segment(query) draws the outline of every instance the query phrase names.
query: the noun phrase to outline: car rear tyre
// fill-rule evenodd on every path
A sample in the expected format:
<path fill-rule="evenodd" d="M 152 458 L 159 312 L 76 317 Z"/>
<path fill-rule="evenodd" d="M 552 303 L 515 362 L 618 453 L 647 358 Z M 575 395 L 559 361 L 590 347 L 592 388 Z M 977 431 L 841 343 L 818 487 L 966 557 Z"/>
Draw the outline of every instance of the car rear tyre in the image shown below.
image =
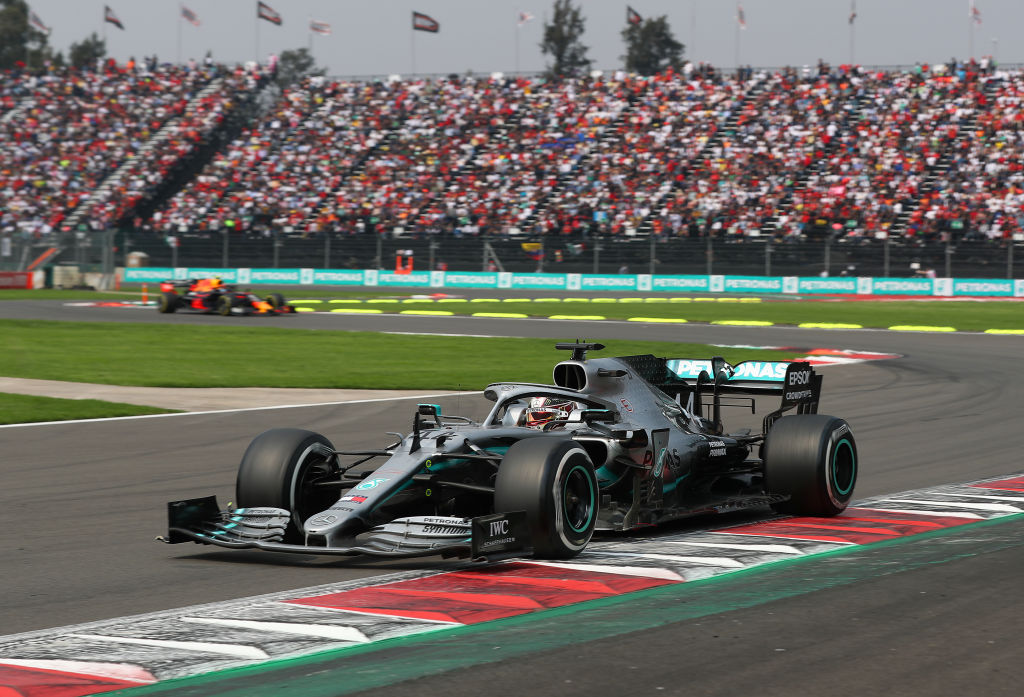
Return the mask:
<path fill-rule="evenodd" d="M 158 301 L 158 311 L 161 313 L 174 313 L 177 309 L 179 298 L 177 294 L 172 292 L 163 292 Z"/>
<path fill-rule="evenodd" d="M 584 449 L 570 439 L 540 437 L 518 441 L 510 447 L 500 465 L 495 486 L 495 512 L 526 511 L 535 557 L 557 559 L 571 558 L 584 549 L 592 537 L 598 512 L 599 488 L 593 465 Z"/>
<path fill-rule="evenodd" d="M 338 489 L 316 487 L 317 482 L 336 474 L 337 468 L 331 442 L 321 434 L 302 429 L 280 428 L 266 431 L 255 438 L 247 449 L 240 463 L 236 483 L 236 502 L 239 507 L 274 507 L 291 511 L 291 518 L 284 542 L 301 543 L 303 539 L 302 524 L 308 518 L 329 508 L 338 498 Z"/>
<path fill-rule="evenodd" d="M 286 302 L 282 294 L 278 293 L 270 293 L 265 300 L 274 310 L 279 310 L 285 307 Z"/>
<path fill-rule="evenodd" d="M 216 305 L 216 309 L 219 314 L 223 316 L 231 315 L 234 304 L 233 298 L 228 295 L 221 295 L 217 300 Z"/>
<path fill-rule="evenodd" d="M 766 487 L 769 493 L 789 495 L 790 500 L 773 506 L 778 511 L 796 515 L 819 516 L 834 516 L 845 510 L 852 497 L 857 477 L 858 463 L 856 443 L 850 427 L 845 420 L 832 416 L 812 414 L 786 416 L 775 422 L 765 441 L 763 456 Z"/>

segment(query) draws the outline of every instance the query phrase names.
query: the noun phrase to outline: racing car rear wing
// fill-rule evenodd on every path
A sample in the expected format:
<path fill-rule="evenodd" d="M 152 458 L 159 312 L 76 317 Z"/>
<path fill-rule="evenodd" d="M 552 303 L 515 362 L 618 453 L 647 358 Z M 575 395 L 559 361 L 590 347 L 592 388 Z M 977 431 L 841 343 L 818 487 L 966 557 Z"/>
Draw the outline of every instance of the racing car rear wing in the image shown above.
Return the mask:
<path fill-rule="evenodd" d="M 622 359 L 636 369 L 651 383 L 686 406 L 695 414 L 703 415 L 706 405 L 711 407 L 710 419 L 716 430 L 721 430 L 722 424 L 720 412 L 722 406 L 749 406 L 754 411 L 754 397 L 776 395 L 782 397 L 780 407 L 764 417 L 764 433 L 768 431 L 775 420 L 785 412 L 795 408 L 798 413 L 816 413 L 821 391 L 822 378 L 808 362 L 744 361 L 732 366 L 721 357 L 706 359 L 675 358 L 659 359 L 652 356 L 635 356 Z M 722 403 L 721 396 L 742 396 L 751 398 L 743 404 Z M 705 405 L 702 398 L 706 393 L 712 396 L 711 404 Z"/>
<path fill-rule="evenodd" d="M 710 392 L 712 396 L 712 421 L 717 432 L 722 430 L 721 409 L 721 395 L 751 395 L 750 406 L 754 410 L 754 395 L 781 395 L 780 407 L 763 418 L 763 433 L 767 433 L 776 419 L 788 410 L 796 408 L 797 413 L 816 413 L 820 396 L 822 379 L 807 362 L 778 362 L 744 361 L 732 366 L 719 356 L 710 360 L 712 374 L 702 367 L 696 378 L 693 390 L 695 411 L 699 413 L 703 410 L 702 396 Z M 667 368 L 678 377 L 686 370 L 693 371 L 694 365 L 686 366 L 686 359 L 667 361 Z"/>

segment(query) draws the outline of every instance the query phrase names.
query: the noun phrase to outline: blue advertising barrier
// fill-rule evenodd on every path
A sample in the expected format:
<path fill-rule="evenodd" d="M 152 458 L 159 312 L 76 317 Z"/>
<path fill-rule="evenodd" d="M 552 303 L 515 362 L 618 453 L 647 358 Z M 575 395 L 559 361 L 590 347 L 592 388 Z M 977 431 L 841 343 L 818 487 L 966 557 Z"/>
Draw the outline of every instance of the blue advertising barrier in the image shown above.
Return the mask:
<path fill-rule="evenodd" d="M 721 293 L 869 295 L 888 296 L 897 295 L 959 297 L 1024 297 L 1024 280 L 996 279 L 830 277 L 793 277 L 668 275 L 624 274 L 620 275 L 488 272 L 418 271 L 404 273 L 376 270 L 352 270 L 213 268 L 170 268 L 126 267 L 121 280 L 127 283 L 145 283 L 217 276 L 226 282 L 244 285 L 286 285 L 364 287 L 403 287 L 573 291 L 605 291 L 669 293 Z"/>

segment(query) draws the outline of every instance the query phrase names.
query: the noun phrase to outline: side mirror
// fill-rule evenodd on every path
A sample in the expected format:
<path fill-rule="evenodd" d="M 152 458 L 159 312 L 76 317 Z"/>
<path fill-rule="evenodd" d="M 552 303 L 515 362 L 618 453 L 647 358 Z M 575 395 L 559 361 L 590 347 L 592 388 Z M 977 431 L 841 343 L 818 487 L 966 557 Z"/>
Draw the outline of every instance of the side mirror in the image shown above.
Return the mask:
<path fill-rule="evenodd" d="M 441 409 L 440 405 L 434 404 L 417 404 L 417 411 L 418 415 L 423 416 L 432 417 L 437 425 L 441 426 Z"/>

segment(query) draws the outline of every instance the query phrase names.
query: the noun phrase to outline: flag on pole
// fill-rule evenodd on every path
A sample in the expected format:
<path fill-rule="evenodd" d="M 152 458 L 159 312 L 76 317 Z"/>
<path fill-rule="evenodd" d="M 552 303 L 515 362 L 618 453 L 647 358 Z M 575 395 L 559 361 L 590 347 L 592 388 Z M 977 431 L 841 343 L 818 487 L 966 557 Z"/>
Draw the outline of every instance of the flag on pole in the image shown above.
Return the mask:
<path fill-rule="evenodd" d="M 181 13 L 183 18 L 195 26 L 199 26 L 200 22 L 196 14 L 190 9 L 183 5 L 181 7 Z"/>
<path fill-rule="evenodd" d="M 104 20 L 106 23 L 110 23 L 122 30 L 124 30 L 124 27 L 120 20 L 117 17 L 112 9 L 108 6 L 104 6 Z"/>
<path fill-rule="evenodd" d="M 310 30 L 315 33 L 323 35 L 331 35 L 331 27 L 329 23 L 317 20 L 310 20 Z"/>
<path fill-rule="evenodd" d="M 282 25 L 282 20 L 281 15 L 267 4 L 262 2 L 258 2 L 258 18 L 263 19 L 276 25 Z"/>
<path fill-rule="evenodd" d="M 51 28 L 45 25 L 45 24 L 41 19 L 34 11 L 29 11 L 29 23 L 39 31 L 47 35 L 51 34 Z"/>
<path fill-rule="evenodd" d="M 982 20 L 981 11 L 975 6 L 974 0 L 969 0 L 969 17 L 977 24 L 982 24 Z"/>
<path fill-rule="evenodd" d="M 737 7 L 737 14 L 736 16 L 739 27 L 741 30 L 745 30 L 747 27 L 745 19 L 745 15 L 742 4 L 738 2 Z"/>
<path fill-rule="evenodd" d="M 519 13 L 517 24 L 520 27 L 536 18 L 529 12 L 524 11 Z"/>
<path fill-rule="evenodd" d="M 857 16 L 855 0 L 851 0 L 851 10 L 849 15 L 848 22 L 851 25 L 853 25 Z"/>
<path fill-rule="evenodd" d="M 544 250 L 543 243 L 535 242 L 521 242 L 521 247 L 528 257 L 536 261 L 541 261 L 544 257 Z"/>
<path fill-rule="evenodd" d="M 439 23 L 428 15 L 417 12 L 413 12 L 413 29 L 415 30 L 435 33 L 439 33 Z"/>
<path fill-rule="evenodd" d="M 627 23 L 636 25 L 642 23 L 643 19 L 641 15 L 631 7 L 627 5 Z"/>

